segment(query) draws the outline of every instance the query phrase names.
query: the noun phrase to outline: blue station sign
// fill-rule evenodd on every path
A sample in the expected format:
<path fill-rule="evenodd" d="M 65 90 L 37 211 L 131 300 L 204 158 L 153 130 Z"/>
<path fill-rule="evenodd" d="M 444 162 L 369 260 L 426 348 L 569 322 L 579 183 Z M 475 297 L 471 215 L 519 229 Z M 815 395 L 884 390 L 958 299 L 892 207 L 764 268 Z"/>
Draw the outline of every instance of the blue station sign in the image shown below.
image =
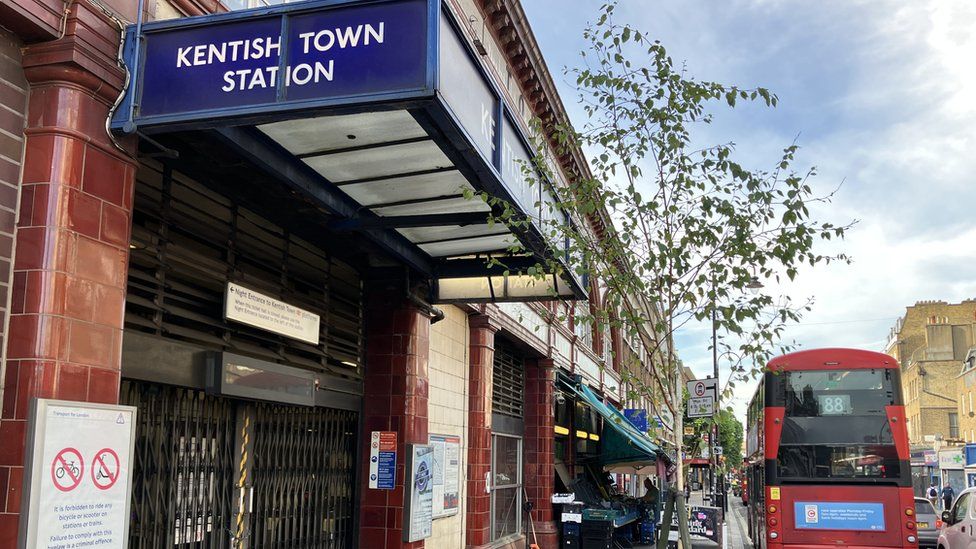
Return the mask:
<path fill-rule="evenodd" d="M 113 123 L 116 129 L 135 130 L 134 120 L 140 125 L 227 117 L 410 97 L 433 95 L 438 2 L 431 0 L 399 0 L 380 2 L 332 2 L 303 2 L 299 8 L 292 5 L 144 25 L 139 38 L 136 27 L 128 28 L 127 49 L 139 48 L 140 55 L 127 55 L 137 73 L 135 93 L 117 110 Z"/>

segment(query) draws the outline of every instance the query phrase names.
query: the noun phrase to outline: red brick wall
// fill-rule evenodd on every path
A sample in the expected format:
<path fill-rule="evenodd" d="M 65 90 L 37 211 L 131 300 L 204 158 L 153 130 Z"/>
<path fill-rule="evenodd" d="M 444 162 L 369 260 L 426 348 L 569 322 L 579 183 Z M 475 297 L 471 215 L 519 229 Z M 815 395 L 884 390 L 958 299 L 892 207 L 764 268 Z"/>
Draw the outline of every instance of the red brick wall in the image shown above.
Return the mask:
<path fill-rule="evenodd" d="M 361 435 L 362 453 L 361 498 L 359 546 L 374 549 L 424 549 L 424 541 L 403 543 L 405 489 L 407 444 L 426 444 L 428 440 L 428 367 L 430 328 L 430 317 L 415 306 L 405 301 L 401 291 L 367 290 L 366 345 L 363 416 L 364 431 Z M 392 491 L 368 488 L 371 431 L 393 431 L 397 433 L 397 458 L 395 487 Z"/>
<path fill-rule="evenodd" d="M 29 84 L 20 199 L 14 242 L 13 277 L 10 286 L 10 316 L 6 339 L 5 387 L 0 418 L 0 476 L 4 484 L 0 506 L 0 549 L 13 549 L 17 535 L 22 487 L 27 409 L 32 397 L 113 403 L 118 400 L 124 299 L 135 163 L 127 153 L 120 151 L 105 132 L 104 125 L 110 106 L 118 94 L 123 76 L 114 59 L 119 29 L 99 9 L 86 2 L 74 2 L 61 40 L 32 44 L 23 49 L 23 76 Z"/>
<path fill-rule="evenodd" d="M 9 303 L 13 237 L 23 156 L 28 90 L 28 84 L 24 75 L 20 49 L 21 45 L 16 37 L 0 29 L 0 358 L 4 355 Z M 0 466 L 0 514 L 19 508 L 20 475 Z M 4 368 L 5 361 L 0 361 L 0 400 L 3 404 L 3 418 L 13 411 L 7 408 L 13 404 L 13 400 L 4 400 L 4 393 L 16 392 L 17 370 Z M 5 440 L 0 446 L 7 445 Z"/>
<path fill-rule="evenodd" d="M 495 338 L 499 325 L 486 315 L 469 316 L 470 335 L 469 350 L 470 369 L 469 382 L 468 470 L 467 475 L 466 529 L 466 546 L 470 548 L 485 546 L 490 543 L 490 497 L 486 490 L 486 476 L 491 467 L 492 376 Z"/>

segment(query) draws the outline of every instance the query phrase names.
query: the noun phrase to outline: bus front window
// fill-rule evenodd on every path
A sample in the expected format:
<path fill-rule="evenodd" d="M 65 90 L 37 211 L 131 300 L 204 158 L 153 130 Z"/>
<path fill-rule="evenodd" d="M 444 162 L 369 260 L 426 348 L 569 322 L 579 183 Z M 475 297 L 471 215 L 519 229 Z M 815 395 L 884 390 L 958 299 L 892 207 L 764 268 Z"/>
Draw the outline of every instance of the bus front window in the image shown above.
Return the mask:
<path fill-rule="evenodd" d="M 783 479 L 875 479 L 896 478 L 900 477 L 900 466 L 885 408 L 896 403 L 896 394 L 889 369 L 831 370 L 786 372 L 778 375 L 776 396 L 785 410 L 780 446 L 777 458 L 777 475 Z"/>

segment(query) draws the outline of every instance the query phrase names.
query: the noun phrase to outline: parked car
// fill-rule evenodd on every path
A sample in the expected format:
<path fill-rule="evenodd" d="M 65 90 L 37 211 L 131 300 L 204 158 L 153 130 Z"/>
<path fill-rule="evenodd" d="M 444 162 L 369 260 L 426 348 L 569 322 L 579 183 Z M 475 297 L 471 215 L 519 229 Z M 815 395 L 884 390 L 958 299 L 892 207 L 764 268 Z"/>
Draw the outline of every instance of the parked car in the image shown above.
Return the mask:
<path fill-rule="evenodd" d="M 927 499 L 915 497 L 915 512 L 919 546 L 924 549 L 937 547 L 939 532 L 943 526 L 943 522 L 932 505 Z"/>
<path fill-rule="evenodd" d="M 976 549 L 976 488 L 968 488 L 960 493 L 950 509 L 943 512 L 941 517 L 944 524 L 938 535 L 938 549 Z"/>

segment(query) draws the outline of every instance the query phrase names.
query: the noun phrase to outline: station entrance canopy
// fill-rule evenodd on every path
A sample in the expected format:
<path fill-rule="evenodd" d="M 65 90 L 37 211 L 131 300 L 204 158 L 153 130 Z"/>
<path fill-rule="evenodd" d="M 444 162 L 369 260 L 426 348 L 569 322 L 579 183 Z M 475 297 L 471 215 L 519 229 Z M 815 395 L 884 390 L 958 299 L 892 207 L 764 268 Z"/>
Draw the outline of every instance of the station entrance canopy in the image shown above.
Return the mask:
<path fill-rule="evenodd" d="M 585 284 L 570 266 L 566 243 L 547 240 L 542 229 L 548 221 L 571 222 L 557 207 L 549 186 L 524 175 L 534 153 L 502 93 L 495 87 L 440 0 L 326 1 L 322 0 L 130 26 L 126 33 L 124 56 L 133 79 L 112 121 L 113 130 L 161 140 L 187 134 L 202 135 L 232 151 L 250 167 L 276 180 L 330 214 L 330 229 L 359 232 L 395 259 L 434 281 L 434 301 L 513 301 L 551 298 L 555 294 L 571 298 L 585 298 Z M 488 222 L 490 207 L 483 200 L 464 197 L 465 190 L 482 191 L 507 201 L 532 222 L 528 226 L 508 227 Z M 522 272 L 542 257 L 559 259 L 564 268 L 541 281 Z M 489 267 L 486 256 L 504 256 L 517 238 L 528 252 L 524 257 L 505 257 L 504 266 Z"/>

